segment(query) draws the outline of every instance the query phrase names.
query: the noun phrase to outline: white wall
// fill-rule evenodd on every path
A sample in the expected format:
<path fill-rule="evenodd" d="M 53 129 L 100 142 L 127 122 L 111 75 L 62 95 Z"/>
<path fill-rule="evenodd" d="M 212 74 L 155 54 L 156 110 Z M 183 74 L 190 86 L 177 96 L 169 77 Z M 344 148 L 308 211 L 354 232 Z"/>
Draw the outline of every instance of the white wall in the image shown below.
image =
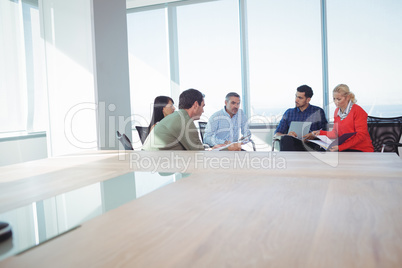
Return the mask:
<path fill-rule="evenodd" d="M 45 133 L 41 136 L 36 136 L 31 138 L 23 137 L 16 139 L 4 139 L 0 140 L 0 166 L 10 165 L 13 164 L 47 158 L 47 143 Z"/>
<path fill-rule="evenodd" d="M 69 1 L 55 0 L 43 0 L 38 2 L 42 20 L 41 24 L 46 50 L 47 80 L 48 90 L 49 114 L 48 148 L 49 156 L 53 156 L 77 152 L 83 149 L 96 148 L 96 125 L 95 102 L 95 92 L 93 72 L 91 23 L 90 0 L 73 0 Z"/>
<path fill-rule="evenodd" d="M 129 74 L 128 51 L 127 28 L 127 18 L 125 4 L 125 0 L 92 0 L 92 26 L 94 61 L 95 93 L 96 102 L 98 105 L 97 117 L 98 131 L 98 148 L 103 149 L 119 149 L 119 144 L 116 138 L 116 130 L 126 134 L 131 141 L 131 118 Z"/>
<path fill-rule="evenodd" d="M 48 148 L 49 156 L 54 156 L 78 152 L 82 150 L 95 149 L 115 149 L 119 147 L 116 141 L 115 130 L 119 117 L 130 120 L 130 99 L 129 92 L 126 5 L 125 0 L 41 0 L 39 7 L 42 20 L 41 25 L 46 48 L 47 79 L 48 91 L 49 113 Z M 131 139 L 131 133 L 126 133 Z"/>

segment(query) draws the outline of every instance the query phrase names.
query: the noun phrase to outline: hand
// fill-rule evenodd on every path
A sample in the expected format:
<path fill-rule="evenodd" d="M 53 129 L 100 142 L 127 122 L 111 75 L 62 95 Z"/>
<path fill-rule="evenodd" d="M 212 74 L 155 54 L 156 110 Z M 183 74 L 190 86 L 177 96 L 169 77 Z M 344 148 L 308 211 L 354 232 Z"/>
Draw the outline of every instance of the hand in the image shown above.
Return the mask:
<path fill-rule="evenodd" d="M 320 135 L 320 130 L 315 130 L 317 131 L 312 131 L 313 135 L 316 136 Z"/>
<path fill-rule="evenodd" d="M 225 140 L 224 145 L 227 145 L 231 143 L 231 141 L 226 141 Z"/>
<path fill-rule="evenodd" d="M 213 146 L 212 149 L 214 149 L 225 146 L 227 144 L 220 144 Z"/>
<path fill-rule="evenodd" d="M 311 140 L 316 138 L 316 135 L 312 132 L 309 133 L 303 136 L 303 139 L 306 140 Z"/>
<path fill-rule="evenodd" d="M 292 131 L 287 134 L 287 135 L 295 137 L 297 137 L 297 134 L 293 131 Z"/>
<path fill-rule="evenodd" d="M 338 151 L 339 149 L 339 147 L 338 146 L 334 146 L 330 148 L 329 151 L 334 152 Z"/>
<path fill-rule="evenodd" d="M 229 152 L 230 151 L 241 151 L 241 143 L 235 143 L 233 144 L 228 147 Z"/>

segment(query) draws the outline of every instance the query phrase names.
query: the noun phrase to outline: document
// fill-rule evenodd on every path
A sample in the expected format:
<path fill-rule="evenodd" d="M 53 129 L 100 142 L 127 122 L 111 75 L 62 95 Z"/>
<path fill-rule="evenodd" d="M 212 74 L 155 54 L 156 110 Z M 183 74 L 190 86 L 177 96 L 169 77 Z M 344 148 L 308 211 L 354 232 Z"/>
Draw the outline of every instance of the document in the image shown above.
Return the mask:
<path fill-rule="evenodd" d="M 234 144 L 238 144 L 240 143 L 241 145 L 246 144 L 251 141 L 250 138 L 251 135 L 244 137 L 235 142 L 230 143 L 224 146 L 213 149 L 211 150 L 217 150 L 219 151 L 227 148 Z"/>
<path fill-rule="evenodd" d="M 307 140 L 310 142 L 316 143 L 326 150 L 328 150 L 334 146 L 343 144 L 343 143 L 351 137 L 357 133 L 355 132 L 351 132 L 353 133 L 346 133 L 334 140 L 329 139 L 327 136 L 323 135 L 319 135 L 317 136 L 318 140 Z"/>

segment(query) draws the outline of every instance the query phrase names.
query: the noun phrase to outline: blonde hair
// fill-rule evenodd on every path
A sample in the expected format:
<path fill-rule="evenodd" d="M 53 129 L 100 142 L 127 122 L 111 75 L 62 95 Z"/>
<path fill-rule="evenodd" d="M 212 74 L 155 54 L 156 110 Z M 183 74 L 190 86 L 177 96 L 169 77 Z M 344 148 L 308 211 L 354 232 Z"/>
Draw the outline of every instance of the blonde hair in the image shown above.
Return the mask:
<path fill-rule="evenodd" d="M 350 96 L 350 101 L 351 99 L 352 103 L 356 103 L 357 101 L 356 97 L 355 99 L 355 94 L 350 91 L 349 87 L 345 84 L 339 84 L 334 88 L 333 93 L 337 92 L 346 97 L 349 96 Z"/>

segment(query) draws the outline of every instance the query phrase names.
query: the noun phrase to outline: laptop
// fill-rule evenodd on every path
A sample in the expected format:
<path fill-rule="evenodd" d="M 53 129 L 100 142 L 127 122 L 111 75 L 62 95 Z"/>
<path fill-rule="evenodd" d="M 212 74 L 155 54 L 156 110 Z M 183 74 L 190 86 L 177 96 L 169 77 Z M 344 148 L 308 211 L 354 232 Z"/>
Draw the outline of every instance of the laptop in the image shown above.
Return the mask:
<path fill-rule="evenodd" d="M 302 139 L 302 137 L 310 132 L 310 127 L 312 123 L 313 122 L 308 122 L 292 121 L 289 128 L 288 133 L 292 131 L 296 133 L 298 139 Z"/>

